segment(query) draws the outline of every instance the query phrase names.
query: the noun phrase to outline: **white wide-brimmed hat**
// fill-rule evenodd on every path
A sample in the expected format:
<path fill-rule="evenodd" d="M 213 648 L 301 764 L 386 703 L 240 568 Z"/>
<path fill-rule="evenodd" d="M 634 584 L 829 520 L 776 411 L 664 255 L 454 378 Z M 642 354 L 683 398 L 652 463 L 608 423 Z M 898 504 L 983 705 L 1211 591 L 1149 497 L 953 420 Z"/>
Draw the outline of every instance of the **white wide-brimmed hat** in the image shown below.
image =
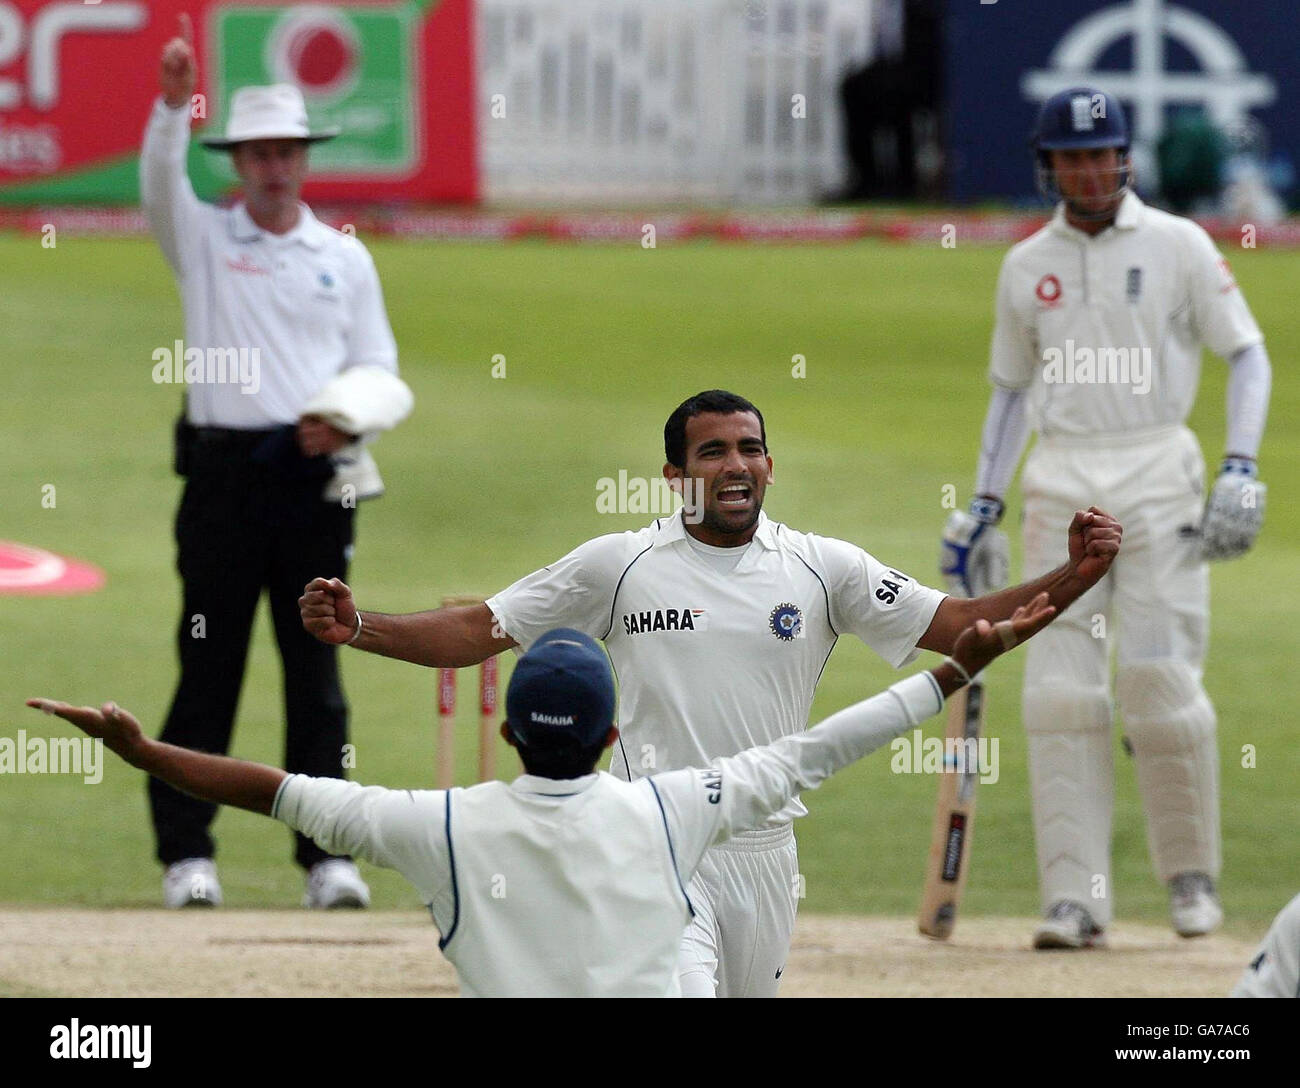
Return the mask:
<path fill-rule="evenodd" d="M 298 139 L 310 142 L 327 140 L 339 135 L 341 129 L 334 127 L 312 131 L 309 125 L 305 102 L 301 91 L 294 85 L 284 83 L 267 86 L 247 86 L 239 89 L 233 94 L 224 136 L 205 136 L 200 138 L 202 143 L 209 148 L 224 150 L 247 141 L 267 139 Z"/>

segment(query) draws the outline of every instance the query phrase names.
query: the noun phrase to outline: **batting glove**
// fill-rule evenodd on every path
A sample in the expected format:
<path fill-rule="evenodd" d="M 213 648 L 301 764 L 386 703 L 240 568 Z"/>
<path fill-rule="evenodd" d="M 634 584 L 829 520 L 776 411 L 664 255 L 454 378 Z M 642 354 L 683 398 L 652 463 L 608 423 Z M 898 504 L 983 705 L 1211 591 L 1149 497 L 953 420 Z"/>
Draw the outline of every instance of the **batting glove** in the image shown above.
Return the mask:
<path fill-rule="evenodd" d="M 1009 577 L 1010 552 L 1007 535 L 996 527 L 1003 514 L 1003 503 L 995 499 L 976 497 L 970 504 L 969 512 L 955 511 L 948 518 L 941 543 L 940 570 L 952 595 L 970 598 L 981 596 L 1005 587 Z"/>
<path fill-rule="evenodd" d="M 1234 558 L 1243 554 L 1251 547 L 1262 525 L 1267 490 L 1266 485 L 1257 480 L 1255 463 L 1247 458 L 1227 457 L 1223 462 L 1207 502 L 1201 527 L 1201 554 L 1203 559 L 1212 561 Z"/>

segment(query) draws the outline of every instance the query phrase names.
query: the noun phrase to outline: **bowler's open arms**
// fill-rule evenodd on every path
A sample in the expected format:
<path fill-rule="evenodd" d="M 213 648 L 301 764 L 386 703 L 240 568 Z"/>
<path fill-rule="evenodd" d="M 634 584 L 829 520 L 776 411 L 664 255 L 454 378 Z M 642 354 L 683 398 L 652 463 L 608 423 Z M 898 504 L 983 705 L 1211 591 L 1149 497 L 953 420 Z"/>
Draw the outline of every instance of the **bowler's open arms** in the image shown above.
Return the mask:
<path fill-rule="evenodd" d="M 172 746 L 148 737 L 132 714 L 108 702 L 99 710 L 46 699 L 29 699 L 27 705 L 64 718 L 104 744 L 131 765 L 203 800 L 275 816 L 333 852 L 351 854 L 402 873 L 434 908 L 452 879 L 443 837 L 432 832 L 445 820 L 444 791 L 397 790 L 340 780 L 293 775 L 269 766 Z M 664 772 L 626 785 L 629 789 L 654 789 L 662 802 L 680 876 L 688 881 L 708 847 L 741 831 L 756 828 L 800 791 L 816 788 L 824 779 L 940 711 L 945 697 L 965 684 L 960 669 L 946 661 L 933 669 L 908 677 L 878 695 L 840 711 L 808 731 L 714 761 L 711 767 Z M 970 675 L 1050 623 L 1057 611 L 1042 592 L 1009 619 L 993 625 L 982 619 L 962 632 L 954 644 L 952 659 Z"/>
<path fill-rule="evenodd" d="M 459 668 L 472 666 L 517 644 L 497 622 L 487 605 L 475 605 L 396 615 L 357 610 L 349 588 L 341 580 L 317 578 L 307 585 L 299 602 L 303 626 L 321 642 L 350 645 L 362 650 L 431 667 Z M 993 622 L 1004 620 L 1044 591 L 1059 614 L 1103 577 L 1120 548 L 1122 528 L 1114 518 L 1094 506 L 1075 513 L 1068 529 L 1069 560 L 1040 578 L 973 599 L 946 597 L 939 605 L 927 630 L 917 642 L 918 648 L 949 654 L 959 634 L 980 618 Z"/>

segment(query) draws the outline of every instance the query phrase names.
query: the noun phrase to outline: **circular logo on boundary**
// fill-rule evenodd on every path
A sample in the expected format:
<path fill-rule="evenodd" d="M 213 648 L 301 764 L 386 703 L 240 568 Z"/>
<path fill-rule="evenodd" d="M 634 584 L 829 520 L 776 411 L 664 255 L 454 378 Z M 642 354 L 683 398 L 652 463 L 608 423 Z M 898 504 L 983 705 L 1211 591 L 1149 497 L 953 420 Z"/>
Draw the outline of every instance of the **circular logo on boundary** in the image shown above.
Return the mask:
<path fill-rule="evenodd" d="M 784 641 L 788 641 L 801 637 L 803 617 L 800 609 L 792 603 L 784 602 L 774 608 L 769 618 L 770 629 L 777 638 Z"/>
<path fill-rule="evenodd" d="M 104 572 L 93 565 L 59 556 L 45 550 L 8 541 L 0 541 L 0 595 L 18 594 L 31 595 L 61 595 L 96 591 L 105 584 Z"/>
<path fill-rule="evenodd" d="M 264 60 L 275 81 L 296 84 L 307 99 L 319 104 L 328 104 L 339 100 L 355 89 L 360 77 L 362 61 L 362 45 L 355 24 L 345 15 L 324 4 L 295 5 L 284 13 L 268 35 Z"/>

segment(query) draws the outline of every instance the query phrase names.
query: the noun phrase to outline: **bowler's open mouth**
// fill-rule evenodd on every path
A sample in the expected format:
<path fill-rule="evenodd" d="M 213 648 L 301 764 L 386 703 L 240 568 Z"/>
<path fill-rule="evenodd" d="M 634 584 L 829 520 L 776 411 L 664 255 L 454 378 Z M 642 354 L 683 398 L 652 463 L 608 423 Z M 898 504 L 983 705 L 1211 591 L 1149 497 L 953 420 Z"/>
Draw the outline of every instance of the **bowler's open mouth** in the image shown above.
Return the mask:
<path fill-rule="evenodd" d="M 723 506 L 744 506 L 750 501 L 752 494 L 751 485 L 739 483 L 725 485 L 718 493 L 718 503 Z"/>

